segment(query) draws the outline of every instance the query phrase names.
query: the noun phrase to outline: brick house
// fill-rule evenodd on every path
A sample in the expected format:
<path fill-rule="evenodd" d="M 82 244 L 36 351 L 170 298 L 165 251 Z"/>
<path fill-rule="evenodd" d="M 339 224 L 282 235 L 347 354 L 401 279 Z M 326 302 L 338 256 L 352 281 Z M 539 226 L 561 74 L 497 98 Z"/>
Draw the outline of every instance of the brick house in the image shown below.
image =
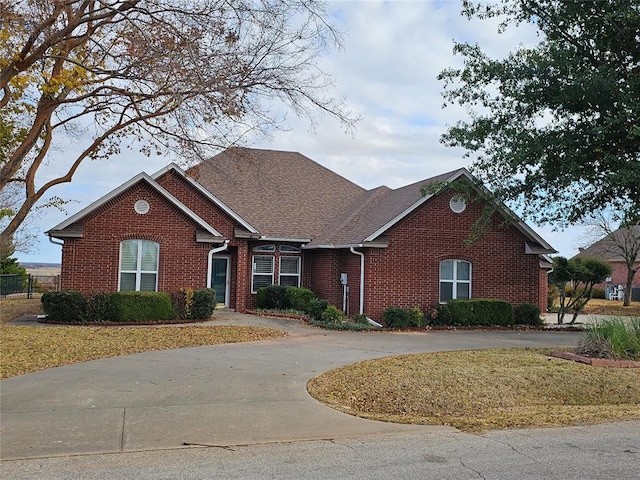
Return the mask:
<path fill-rule="evenodd" d="M 350 314 L 362 312 L 379 321 L 386 306 L 429 309 L 452 298 L 500 298 L 515 304 L 534 303 L 545 309 L 549 256 L 556 251 L 502 205 L 490 219 L 491 228 L 471 246 L 464 244 L 482 211 L 482 202 L 463 200 L 449 189 L 423 197 L 421 187 L 434 182 L 463 182 L 476 191 L 487 192 L 464 168 L 396 189 L 383 186 L 368 191 L 298 153 L 233 147 L 185 172 L 173 164 L 152 175 L 141 173 L 47 232 L 50 237 L 63 240 L 61 287 L 85 292 L 127 290 L 173 291 L 183 287 L 213 287 L 220 304 L 242 312 L 254 306 L 257 288 L 271 284 L 303 286 Z"/>
<path fill-rule="evenodd" d="M 635 225 L 627 228 L 622 228 L 612 232 L 585 248 L 581 248 L 576 257 L 591 257 L 606 261 L 612 266 L 612 272 L 609 282 L 598 284 L 593 287 L 606 290 L 607 298 L 622 300 L 624 290 L 627 286 L 628 278 L 627 257 L 631 264 L 631 259 L 636 258 L 632 270 L 636 272 L 640 271 L 640 225 Z M 640 301 L 640 275 L 636 273 L 631 281 L 632 297 L 635 301 Z"/>

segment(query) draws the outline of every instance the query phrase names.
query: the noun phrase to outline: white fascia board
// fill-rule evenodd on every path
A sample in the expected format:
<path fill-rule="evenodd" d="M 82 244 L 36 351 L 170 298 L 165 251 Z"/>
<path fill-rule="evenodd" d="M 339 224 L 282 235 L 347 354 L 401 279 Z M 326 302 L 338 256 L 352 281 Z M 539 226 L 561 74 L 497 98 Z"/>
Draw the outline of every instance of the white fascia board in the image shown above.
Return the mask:
<path fill-rule="evenodd" d="M 89 214 L 116 197 L 134 185 L 141 181 L 145 181 L 154 189 L 177 207 L 209 233 L 217 237 L 224 238 L 221 234 L 160 185 L 144 171 L 129 180 L 91 204 L 78 212 L 50 230 L 51 231 L 62 230 Z"/>
<path fill-rule="evenodd" d="M 221 209 L 239 223 L 245 228 L 252 233 L 260 233 L 256 229 L 218 198 L 196 181 L 188 176 L 184 170 L 174 163 L 173 162 L 152 175 L 151 176 L 154 180 L 171 170 L 173 170 L 177 172 L 199 191 L 213 202 Z"/>

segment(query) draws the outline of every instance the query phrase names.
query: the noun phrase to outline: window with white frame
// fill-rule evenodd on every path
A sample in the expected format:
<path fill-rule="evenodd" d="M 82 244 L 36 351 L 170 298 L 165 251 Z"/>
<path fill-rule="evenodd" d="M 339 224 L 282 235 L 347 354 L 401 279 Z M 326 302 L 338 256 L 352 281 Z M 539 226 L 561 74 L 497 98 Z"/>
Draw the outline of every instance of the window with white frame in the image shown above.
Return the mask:
<path fill-rule="evenodd" d="M 159 245 L 157 242 L 146 240 L 127 240 L 120 243 L 120 268 L 119 291 L 157 291 Z"/>
<path fill-rule="evenodd" d="M 252 293 L 256 293 L 259 288 L 271 285 L 274 283 L 274 256 L 270 255 L 254 255 L 252 261 Z"/>
<path fill-rule="evenodd" d="M 279 284 L 282 286 L 290 286 L 299 287 L 300 283 L 300 256 L 280 256 L 279 275 Z"/>
<path fill-rule="evenodd" d="M 467 299 L 471 298 L 471 263 L 463 260 L 445 260 L 440 263 L 440 271 L 439 275 L 440 281 L 440 302 L 445 303 L 450 300 L 455 299 Z"/>

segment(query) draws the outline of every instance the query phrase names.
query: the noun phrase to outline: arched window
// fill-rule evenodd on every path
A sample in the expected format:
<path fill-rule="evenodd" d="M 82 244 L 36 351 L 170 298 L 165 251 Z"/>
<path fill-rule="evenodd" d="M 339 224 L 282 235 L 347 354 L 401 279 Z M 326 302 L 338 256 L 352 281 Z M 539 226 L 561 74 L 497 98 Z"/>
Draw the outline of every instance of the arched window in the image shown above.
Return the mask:
<path fill-rule="evenodd" d="M 440 281 L 440 303 L 445 303 L 450 300 L 455 299 L 467 299 L 471 298 L 471 263 L 463 260 L 445 260 L 440 263 L 440 271 L 439 275 Z"/>
<path fill-rule="evenodd" d="M 120 268 L 119 291 L 156 291 L 157 287 L 159 248 L 159 243 L 147 240 L 126 240 L 121 242 L 120 247 Z"/>

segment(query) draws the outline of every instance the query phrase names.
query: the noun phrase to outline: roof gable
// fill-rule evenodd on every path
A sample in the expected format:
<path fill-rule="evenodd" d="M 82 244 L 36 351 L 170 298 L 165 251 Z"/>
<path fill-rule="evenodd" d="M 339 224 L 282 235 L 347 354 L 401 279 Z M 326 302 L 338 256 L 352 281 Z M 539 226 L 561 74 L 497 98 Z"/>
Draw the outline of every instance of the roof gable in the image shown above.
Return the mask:
<path fill-rule="evenodd" d="M 57 238 L 74 237 L 81 236 L 81 230 L 72 226 L 110 201 L 114 199 L 122 193 L 141 182 L 146 183 L 168 201 L 184 213 L 215 240 L 224 241 L 223 236 L 215 229 L 165 189 L 157 183 L 154 179 L 144 172 L 140 173 L 94 202 L 46 232 L 49 236 Z"/>
<path fill-rule="evenodd" d="M 386 240 L 382 237 L 387 231 L 438 193 L 423 195 L 423 187 L 440 183 L 449 184 L 459 179 L 467 181 L 474 188 L 490 198 L 492 194 L 482 184 L 465 169 L 461 168 L 393 190 L 383 186 L 367 192 L 321 235 L 308 244 L 306 248 L 332 248 L 350 246 L 386 246 Z M 535 254 L 555 253 L 556 251 L 504 204 L 498 203 L 497 208 L 506 216 L 513 219 L 514 226 L 525 236 L 526 242 L 525 247 L 526 253 Z"/>

